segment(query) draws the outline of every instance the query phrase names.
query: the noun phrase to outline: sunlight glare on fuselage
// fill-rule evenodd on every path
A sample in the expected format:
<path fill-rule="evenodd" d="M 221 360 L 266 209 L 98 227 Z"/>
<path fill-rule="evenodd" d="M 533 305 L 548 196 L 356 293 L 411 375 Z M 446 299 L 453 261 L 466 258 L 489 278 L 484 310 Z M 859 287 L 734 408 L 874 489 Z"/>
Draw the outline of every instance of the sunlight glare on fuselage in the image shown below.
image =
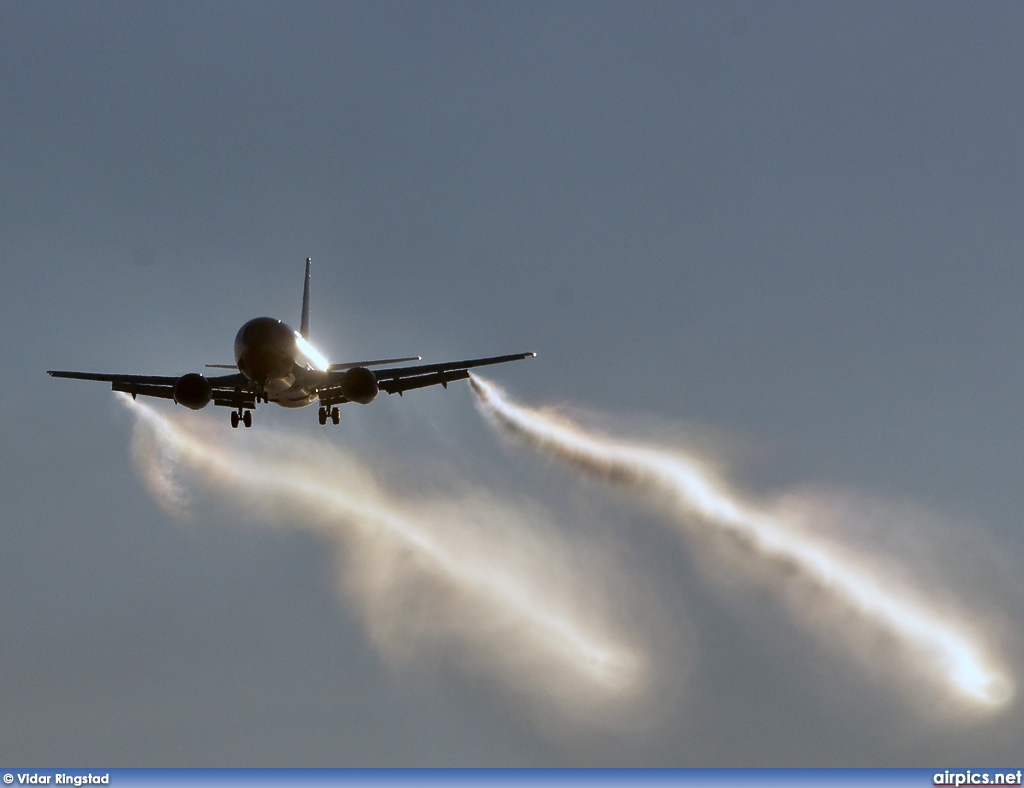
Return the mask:
<path fill-rule="evenodd" d="M 328 370 L 328 360 L 318 351 L 297 331 L 294 332 L 295 337 L 296 347 L 316 369 L 323 371 Z"/>

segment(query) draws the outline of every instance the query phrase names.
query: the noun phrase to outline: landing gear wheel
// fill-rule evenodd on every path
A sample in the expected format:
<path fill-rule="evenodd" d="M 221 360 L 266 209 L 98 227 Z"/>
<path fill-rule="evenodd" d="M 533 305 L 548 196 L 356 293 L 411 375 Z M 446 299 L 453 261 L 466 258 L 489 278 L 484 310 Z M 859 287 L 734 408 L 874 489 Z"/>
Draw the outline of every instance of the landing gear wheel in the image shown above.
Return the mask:
<path fill-rule="evenodd" d="M 237 411 L 233 411 L 231 414 L 231 424 L 232 428 L 238 428 L 240 419 Z"/>
<path fill-rule="evenodd" d="M 325 425 L 327 421 L 327 409 L 324 407 L 320 407 L 318 413 L 318 419 L 320 425 Z"/>
<path fill-rule="evenodd" d="M 334 425 L 338 425 L 340 421 L 340 413 L 339 408 L 336 406 L 331 409 L 330 414 L 331 420 Z"/>
<path fill-rule="evenodd" d="M 250 428 L 252 425 L 252 412 L 247 410 L 244 414 L 242 418 L 245 428 Z"/>

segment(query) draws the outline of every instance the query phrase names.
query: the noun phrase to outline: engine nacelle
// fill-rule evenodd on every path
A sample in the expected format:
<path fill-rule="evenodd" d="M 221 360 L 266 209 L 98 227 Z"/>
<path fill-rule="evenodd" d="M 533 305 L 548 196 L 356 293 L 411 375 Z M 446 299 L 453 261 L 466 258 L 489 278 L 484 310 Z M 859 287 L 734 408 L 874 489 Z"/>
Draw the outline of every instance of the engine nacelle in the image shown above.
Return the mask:
<path fill-rule="evenodd" d="M 189 373 L 180 377 L 174 385 L 173 396 L 175 403 L 194 410 L 202 409 L 211 402 L 213 393 L 211 385 L 203 375 L 198 373 Z"/>
<path fill-rule="evenodd" d="M 346 399 L 362 404 L 366 404 L 374 400 L 379 392 L 379 388 L 376 377 L 372 371 L 364 367 L 355 367 L 345 372 L 341 380 L 341 392 Z"/>

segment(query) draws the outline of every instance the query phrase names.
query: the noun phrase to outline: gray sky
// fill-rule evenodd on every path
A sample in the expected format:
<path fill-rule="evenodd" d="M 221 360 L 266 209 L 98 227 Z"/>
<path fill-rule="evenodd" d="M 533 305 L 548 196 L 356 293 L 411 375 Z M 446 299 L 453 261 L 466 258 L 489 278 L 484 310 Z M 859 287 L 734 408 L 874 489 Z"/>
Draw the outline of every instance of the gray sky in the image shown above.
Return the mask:
<path fill-rule="evenodd" d="M 255 422 L 346 445 L 410 473 L 430 463 L 494 494 L 540 502 L 577 539 L 593 527 L 615 542 L 695 643 L 674 704 L 656 730 L 553 729 L 482 675 L 436 660 L 427 670 L 396 670 L 377 653 L 360 620 L 332 588 L 333 555 L 314 535 L 254 527 L 239 510 L 209 499 L 184 526 L 155 505 L 131 467 L 131 422 L 103 385 L 46 379 L 46 368 L 175 375 L 230 360 L 236 328 L 259 313 L 297 322 L 303 258 L 314 256 L 313 341 L 332 359 L 412 353 L 433 361 L 536 349 L 540 358 L 493 373 L 522 402 L 579 406 L 608 417 L 607 429 L 690 436 L 712 446 L 742 488 L 758 494 L 824 488 L 873 512 L 914 511 L 915 524 L 885 530 L 969 603 L 1002 623 L 1001 653 L 1019 678 L 1024 611 L 1021 473 L 1021 251 L 1024 246 L 1023 8 L 1019 3 L 809 3 L 221 4 L 0 2 L 0 249 L 5 370 L 0 575 L 0 762 L 60 765 L 1011 765 L 1024 743 L 1019 699 L 1002 715 L 938 722 L 793 624 L 783 601 L 717 588 L 686 544 L 667 535 L 654 516 L 494 438 L 474 411 L 465 385 L 347 408 L 333 432 L 318 432 L 314 412 L 261 408 Z"/>

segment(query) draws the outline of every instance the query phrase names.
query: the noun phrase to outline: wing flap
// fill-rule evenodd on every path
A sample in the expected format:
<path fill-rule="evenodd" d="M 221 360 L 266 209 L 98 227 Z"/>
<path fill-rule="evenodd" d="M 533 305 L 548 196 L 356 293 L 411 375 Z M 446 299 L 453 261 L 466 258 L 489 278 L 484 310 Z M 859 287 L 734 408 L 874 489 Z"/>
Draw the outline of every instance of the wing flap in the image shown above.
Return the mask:
<path fill-rule="evenodd" d="M 256 409 L 256 404 L 255 397 L 247 392 L 236 393 L 236 392 L 227 393 L 221 392 L 215 392 L 212 401 L 214 405 L 223 407 Z"/>
<path fill-rule="evenodd" d="M 318 389 L 318 393 L 320 404 L 325 407 L 330 407 L 334 405 L 346 403 L 350 401 L 343 395 L 339 386 L 322 389 Z"/>
<path fill-rule="evenodd" d="M 437 385 L 441 385 L 446 388 L 449 382 L 467 379 L 471 373 L 465 369 L 438 372 L 406 378 L 386 380 L 379 383 L 380 389 L 390 394 L 398 393 L 400 395 L 407 391 Z"/>
<path fill-rule="evenodd" d="M 168 399 L 173 399 L 174 393 L 174 389 L 173 385 L 160 385 L 122 381 L 112 381 L 112 390 L 118 392 L 128 393 L 134 398 L 139 395 L 153 397 Z"/>

